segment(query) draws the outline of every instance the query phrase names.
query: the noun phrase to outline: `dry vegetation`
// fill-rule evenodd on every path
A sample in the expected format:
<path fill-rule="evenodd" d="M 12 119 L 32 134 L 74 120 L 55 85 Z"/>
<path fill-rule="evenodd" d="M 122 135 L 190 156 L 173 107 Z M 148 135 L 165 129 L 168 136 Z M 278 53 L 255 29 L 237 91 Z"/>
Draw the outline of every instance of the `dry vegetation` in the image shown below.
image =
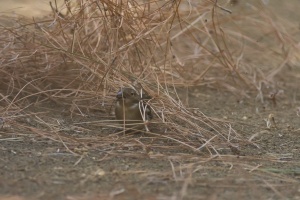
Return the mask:
<path fill-rule="evenodd" d="M 175 87 L 181 87 L 209 84 L 219 81 L 217 75 L 205 78 L 207 73 L 214 68 L 220 68 L 224 71 L 239 73 L 230 52 L 226 47 L 223 34 L 218 27 L 218 22 L 216 14 L 220 12 L 224 16 L 229 13 L 209 1 L 195 4 L 195 15 L 189 14 L 187 2 L 176 1 L 139 3 L 134 1 L 123 2 L 119 1 L 79 1 L 73 4 L 65 4 L 65 14 L 53 4 L 54 18 L 25 23 L 21 21 L 10 28 L 2 27 L 2 35 L 2 88 L 5 92 L 3 97 L 3 118 L 12 118 L 22 114 L 26 107 L 46 101 L 53 101 L 58 104 L 68 105 L 71 115 L 87 115 L 90 110 L 100 109 L 108 116 L 111 109 L 116 91 L 123 86 L 133 85 L 138 88 L 143 88 L 154 97 L 149 102 L 156 115 L 156 122 L 159 133 L 164 133 L 160 137 L 165 137 L 197 151 L 206 146 L 213 148 L 213 139 L 217 136 L 229 142 L 237 136 L 233 131 L 229 137 L 230 126 L 205 117 L 200 111 L 186 108 L 178 98 Z M 113 120 L 102 120 L 93 124 L 104 126 L 114 126 Z M 177 44 L 179 40 L 185 42 Z M 207 20 L 212 17 L 211 23 Z"/>
<path fill-rule="evenodd" d="M 255 146 L 251 140 L 246 139 L 233 129 L 229 122 L 205 116 L 198 108 L 189 108 L 184 99 L 180 99 L 178 92 L 196 86 L 204 86 L 230 92 L 245 99 L 255 92 L 259 101 L 263 102 L 271 91 L 276 95 L 279 89 L 274 80 L 286 65 L 297 59 L 297 55 L 290 53 L 297 49 L 293 35 L 293 25 L 275 17 L 262 2 L 250 4 L 240 12 L 231 12 L 239 1 L 214 1 L 210 0 L 196 1 L 170 0 L 166 1 L 128 0 L 77 0 L 59 7 L 52 2 L 53 15 L 40 19 L 29 20 L 20 17 L 10 19 L 15 22 L 10 26 L 0 27 L 0 62 L 0 94 L 1 118 L 6 126 L 13 126 L 19 130 L 30 130 L 34 135 L 62 143 L 68 151 L 76 155 L 84 156 L 86 152 L 98 149 L 106 150 L 113 144 L 121 148 L 110 149 L 110 154 L 117 154 L 123 146 L 132 147 L 128 154 L 135 154 L 134 150 L 140 147 L 152 157 L 163 155 L 153 155 L 152 148 L 166 150 L 179 156 L 185 156 L 193 162 L 193 155 L 202 154 L 204 163 L 214 158 L 220 159 L 218 149 L 223 146 L 230 146 L 233 155 L 240 153 L 232 143 L 245 143 Z M 125 135 L 121 132 L 115 132 L 115 124 L 112 113 L 116 91 L 121 87 L 129 85 L 147 91 L 153 98 L 148 102 L 155 114 L 150 133 L 146 133 L 152 143 L 132 142 L 131 135 Z M 64 108 L 63 112 L 66 117 L 74 120 L 66 128 L 52 116 L 48 120 L 38 106 L 50 108 L 55 107 Z M 38 125 L 33 128 L 20 119 L 33 117 Z M 96 135 L 85 135 L 90 132 L 100 133 Z M 34 105 L 37 112 L 30 111 Z M 260 57 L 259 63 L 255 58 Z M 244 22 L 248 26 L 241 26 Z"/>

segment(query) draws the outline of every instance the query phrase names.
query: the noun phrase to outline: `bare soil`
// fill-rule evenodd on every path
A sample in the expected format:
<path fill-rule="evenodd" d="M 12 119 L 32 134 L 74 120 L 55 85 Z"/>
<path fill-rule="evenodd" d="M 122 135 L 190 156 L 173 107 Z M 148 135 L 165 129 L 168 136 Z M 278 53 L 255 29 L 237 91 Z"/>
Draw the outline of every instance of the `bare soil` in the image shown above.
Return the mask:
<path fill-rule="evenodd" d="M 145 134 L 114 134 L 114 129 L 102 127 L 95 130 L 90 130 L 88 125 L 82 127 L 82 122 L 96 122 L 102 119 L 100 112 L 94 111 L 85 117 L 72 117 L 66 115 L 64 108 L 53 103 L 42 104 L 26 109 L 27 116 L 16 119 L 7 120 L 1 130 L 1 139 L 0 143 L 1 163 L 0 171 L 1 175 L 0 191 L 2 195 L 14 195 L 9 198 L 32 199 L 178 199 L 300 199 L 300 186 L 299 182 L 300 174 L 300 144 L 299 135 L 300 131 L 299 114 L 300 95 L 298 87 L 292 88 L 278 95 L 276 105 L 266 97 L 265 103 L 255 101 L 255 93 L 251 94 L 251 98 L 240 99 L 232 94 L 202 87 L 198 88 L 181 89 L 183 99 L 188 98 L 190 107 L 197 107 L 207 115 L 226 120 L 231 122 L 233 128 L 246 139 L 250 139 L 255 145 L 246 142 L 241 142 L 230 147 L 226 144 L 217 148 L 220 154 L 212 158 L 205 152 L 201 153 L 193 152 L 167 140 L 156 143 L 155 137 Z M 51 131 L 46 128 L 47 123 L 56 124 L 60 132 L 59 137 L 48 137 Z M 274 114 L 275 124 L 268 128 L 266 122 L 270 114 Z M 87 147 L 80 144 L 86 139 L 95 138 Z M 116 142 L 109 144 L 105 143 L 106 137 L 114 137 Z M 174 148 L 164 148 L 164 142 L 167 147 L 174 146 Z M 8 197 L 2 196 L 0 200 Z M 75 125 L 81 122 L 81 126 Z"/>

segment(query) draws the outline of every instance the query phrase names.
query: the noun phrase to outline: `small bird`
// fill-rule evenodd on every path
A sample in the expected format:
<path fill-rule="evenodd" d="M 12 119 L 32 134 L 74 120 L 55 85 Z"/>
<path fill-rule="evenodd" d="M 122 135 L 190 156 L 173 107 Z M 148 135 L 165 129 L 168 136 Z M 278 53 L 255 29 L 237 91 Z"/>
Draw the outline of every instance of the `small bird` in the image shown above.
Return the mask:
<path fill-rule="evenodd" d="M 151 99 L 151 97 L 145 94 L 143 95 L 139 95 L 135 90 L 131 88 L 125 87 L 126 88 L 121 88 L 116 97 L 117 98 L 116 102 L 115 111 L 115 116 L 117 121 L 124 126 L 126 130 L 143 130 L 145 127 L 146 131 L 148 131 L 147 122 L 152 119 L 152 117 L 151 108 L 142 101 L 144 100 Z"/>

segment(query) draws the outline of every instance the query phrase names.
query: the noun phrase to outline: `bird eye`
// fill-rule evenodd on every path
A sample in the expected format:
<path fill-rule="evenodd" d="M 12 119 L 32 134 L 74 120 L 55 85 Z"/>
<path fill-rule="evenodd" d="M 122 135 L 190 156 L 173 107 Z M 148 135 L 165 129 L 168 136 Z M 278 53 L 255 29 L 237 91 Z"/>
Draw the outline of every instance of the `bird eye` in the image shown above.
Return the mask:
<path fill-rule="evenodd" d="M 134 96 L 136 94 L 133 92 L 131 92 L 131 95 Z"/>

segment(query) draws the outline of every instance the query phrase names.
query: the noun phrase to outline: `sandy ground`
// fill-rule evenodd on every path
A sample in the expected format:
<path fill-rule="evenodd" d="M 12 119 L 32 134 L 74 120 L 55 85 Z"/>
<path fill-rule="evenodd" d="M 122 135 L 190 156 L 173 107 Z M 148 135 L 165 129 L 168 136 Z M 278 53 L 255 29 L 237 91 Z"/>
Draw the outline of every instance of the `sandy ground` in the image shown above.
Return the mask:
<path fill-rule="evenodd" d="M 12 0 L 8 1 L 1 1 L 0 4 L 0 13 L 8 15 L 9 14 L 17 14 L 26 16 L 31 18 L 34 17 L 38 17 L 42 15 L 46 15 L 51 12 L 51 8 L 48 0 Z M 64 0 L 57 0 L 57 4 L 60 5 L 63 1 Z"/>

